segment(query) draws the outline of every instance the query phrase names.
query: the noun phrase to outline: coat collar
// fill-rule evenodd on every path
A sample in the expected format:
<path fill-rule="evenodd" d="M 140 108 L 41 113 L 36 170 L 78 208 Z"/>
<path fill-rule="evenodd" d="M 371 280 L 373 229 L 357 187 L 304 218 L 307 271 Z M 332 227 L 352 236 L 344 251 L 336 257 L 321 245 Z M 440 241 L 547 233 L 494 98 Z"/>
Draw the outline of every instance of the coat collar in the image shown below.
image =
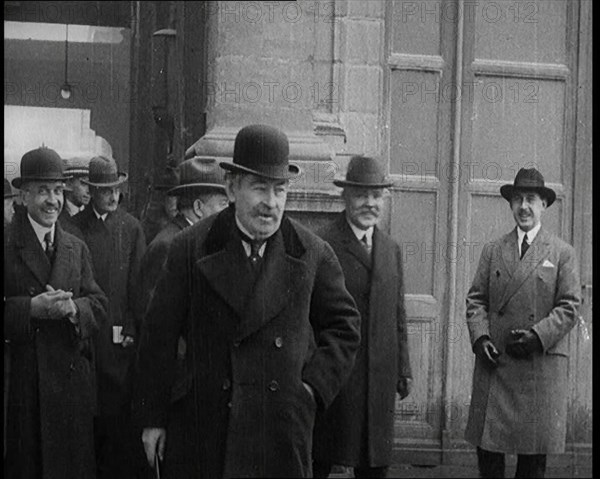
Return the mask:
<path fill-rule="evenodd" d="M 550 251 L 550 236 L 542 226 L 523 258 L 519 259 L 517 243 L 517 233 L 516 228 L 504 238 L 502 249 L 502 255 L 503 261 L 508 262 L 512 275 L 511 280 L 507 283 L 499 305 L 500 309 L 514 295 L 525 281 L 545 258 L 546 259 Z"/>
<path fill-rule="evenodd" d="M 351 254 L 362 264 L 368 269 L 370 270 L 372 266 L 372 259 L 355 235 L 347 221 L 345 211 L 342 211 L 336 220 L 337 231 L 340 231 L 339 239 L 346 250 Z M 372 249 L 374 257 L 376 239 L 378 235 L 377 231 L 377 227 L 375 227 L 373 233 L 373 242 Z"/>
<path fill-rule="evenodd" d="M 240 320 L 236 326 L 235 337 L 240 340 L 258 329 L 284 309 L 289 303 L 291 296 L 302 283 L 306 265 L 302 258 L 306 250 L 292 222 L 284 215 L 280 229 L 269 239 L 259 277 L 254 281 L 240 238 L 235 228 L 234 208 L 230 207 L 218 215 L 211 226 L 204 243 L 205 255 L 195 263 L 200 271 L 219 295 L 235 310 Z"/>
<path fill-rule="evenodd" d="M 55 227 L 55 236 L 54 241 L 56 250 L 53 265 L 51 265 L 27 217 L 26 211 L 15 214 L 14 223 L 14 241 L 16 246 L 23 261 L 43 288 L 47 284 L 51 284 L 54 286 L 57 280 L 57 275 L 69 269 L 74 260 L 73 253 L 73 245 L 71 240 L 66 236 L 64 231 L 57 220 Z"/>
<path fill-rule="evenodd" d="M 189 226 L 191 226 L 188 221 L 184 216 L 182 213 L 177 213 L 177 215 L 172 219 L 172 223 L 177 226 L 180 230 L 183 230 Z"/>

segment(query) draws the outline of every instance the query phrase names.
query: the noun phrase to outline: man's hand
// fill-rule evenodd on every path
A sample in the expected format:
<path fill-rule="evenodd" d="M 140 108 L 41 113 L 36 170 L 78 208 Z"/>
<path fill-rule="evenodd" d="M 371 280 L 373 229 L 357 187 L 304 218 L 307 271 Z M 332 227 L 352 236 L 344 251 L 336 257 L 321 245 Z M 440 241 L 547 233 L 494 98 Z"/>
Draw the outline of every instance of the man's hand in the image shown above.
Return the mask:
<path fill-rule="evenodd" d="M 72 292 L 66 292 L 62 290 L 55 290 L 49 285 L 46 286 L 47 291 L 32 298 L 31 303 L 31 308 L 30 313 L 31 317 L 42 319 L 61 319 L 68 315 L 68 313 L 71 309 L 71 303 L 74 309 L 74 304 L 72 300 Z"/>
<path fill-rule="evenodd" d="M 510 332 L 510 338 L 507 342 L 506 347 L 506 353 L 510 356 L 516 359 L 526 359 L 535 353 L 541 353 L 543 349 L 541 342 L 537 334 L 532 330 L 517 329 Z"/>
<path fill-rule="evenodd" d="M 135 343 L 135 338 L 129 335 L 125 335 L 121 344 L 122 347 L 125 348 L 132 347 Z"/>
<path fill-rule="evenodd" d="M 479 357 L 484 363 L 484 364 L 493 369 L 498 368 L 498 363 L 497 359 L 500 355 L 500 353 L 495 346 L 491 340 L 486 336 L 482 336 L 474 343 L 473 350 L 477 357 Z"/>
<path fill-rule="evenodd" d="M 156 454 L 158 454 L 158 458 L 162 461 L 164 458 L 164 453 L 166 442 L 166 429 L 162 428 L 144 428 L 142 434 L 142 440 L 147 459 L 148 462 L 151 468 L 154 468 L 156 459 Z"/>
<path fill-rule="evenodd" d="M 397 391 L 399 395 L 401 400 L 405 398 L 410 394 L 412 387 L 412 378 L 404 377 L 403 377 L 398 380 L 397 385 Z"/>

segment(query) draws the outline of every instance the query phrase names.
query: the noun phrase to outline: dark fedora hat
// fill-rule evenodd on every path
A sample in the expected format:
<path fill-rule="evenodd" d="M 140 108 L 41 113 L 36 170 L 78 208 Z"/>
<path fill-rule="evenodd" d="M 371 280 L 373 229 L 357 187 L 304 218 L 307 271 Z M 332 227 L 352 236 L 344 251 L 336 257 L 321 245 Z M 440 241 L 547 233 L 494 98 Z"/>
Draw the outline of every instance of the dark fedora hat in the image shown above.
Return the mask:
<path fill-rule="evenodd" d="M 113 187 L 124 183 L 128 177 L 127 173 L 119 172 L 115 159 L 111 157 L 110 158 L 103 156 L 95 156 L 90 160 L 89 167 L 89 172 L 88 179 L 81 179 L 82 182 L 95 187 Z"/>
<path fill-rule="evenodd" d="M 24 154 L 21 160 L 20 169 L 21 176 L 13 179 L 12 184 L 15 188 L 20 188 L 22 184 L 31 181 L 64 181 L 70 178 L 64 172 L 63 163 L 57 152 L 47 147 L 40 147 Z"/>
<path fill-rule="evenodd" d="M 208 157 L 195 157 L 182 162 L 179 166 L 179 171 L 180 181 L 179 185 L 169 190 L 167 194 L 171 196 L 179 196 L 196 191 L 215 190 L 219 190 L 225 193 L 224 176 L 224 171 L 219 166 L 216 159 Z"/>
<path fill-rule="evenodd" d="M 153 189 L 157 191 L 168 191 L 174 187 L 179 185 L 180 181 L 179 176 L 179 170 L 177 166 L 168 165 L 153 185 Z"/>
<path fill-rule="evenodd" d="M 333 183 L 337 186 L 342 187 L 355 186 L 353 187 L 383 188 L 393 186 L 393 182 L 386 180 L 385 176 L 377 160 L 371 157 L 357 156 L 353 156 L 348 165 L 345 180 L 334 180 Z"/>
<path fill-rule="evenodd" d="M 551 189 L 545 186 L 544 177 L 537 169 L 533 168 L 527 169 L 522 167 L 518 172 L 512 185 L 508 184 L 501 186 L 500 190 L 501 194 L 506 200 L 510 202 L 513 194 L 516 191 L 536 191 L 547 203 L 547 207 L 551 206 L 554 202 L 556 198 L 556 193 Z"/>
<path fill-rule="evenodd" d="M 4 197 L 5 199 L 15 197 L 19 195 L 13 191 L 11 186 L 9 182 L 5 177 L 4 179 Z"/>
<path fill-rule="evenodd" d="M 290 179 L 300 174 L 300 169 L 297 165 L 289 163 L 289 144 L 287 136 L 281 131 L 271 126 L 257 124 L 247 126 L 241 129 L 236 136 L 234 146 L 233 163 L 221 162 L 220 165 L 223 169 L 234 172 L 248 173 L 271 179 Z"/>
<path fill-rule="evenodd" d="M 89 174 L 89 169 L 90 157 L 73 157 L 75 158 L 64 159 L 63 161 L 65 169 L 65 174 L 66 174 L 75 178 L 87 177 Z"/>

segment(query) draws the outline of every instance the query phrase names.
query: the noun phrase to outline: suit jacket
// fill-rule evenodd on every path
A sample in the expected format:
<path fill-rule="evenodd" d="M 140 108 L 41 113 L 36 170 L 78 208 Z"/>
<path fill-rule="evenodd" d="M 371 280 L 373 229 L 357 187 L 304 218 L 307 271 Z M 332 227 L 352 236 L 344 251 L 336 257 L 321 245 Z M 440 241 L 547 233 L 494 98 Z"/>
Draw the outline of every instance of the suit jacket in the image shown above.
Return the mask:
<path fill-rule="evenodd" d="M 314 451 L 315 459 L 332 464 L 340 464 L 352 466 L 375 467 L 390 465 L 394 433 L 394 417 L 395 401 L 398 378 L 411 377 L 407 338 L 402 259 L 400 248 L 389 235 L 377 228 L 374 229 L 372 251 L 370 256 L 354 234 L 343 211 L 330 226 L 322 231 L 321 235 L 333 248 L 344 272 L 346 286 L 356 303 L 361 315 L 361 343 L 350 379 L 345 384 L 329 409 L 319 415 L 315 428 Z"/>
<path fill-rule="evenodd" d="M 4 337 L 10 341 L 11 381 L 8 400 L 7 431 L 7 451 L 5 466 L 6 477 L 35 478 L 95 478 L 93 418 L 96 408 L 96 394 L 90 340 L 105 321 L 107 299 L 93 278 L 89 250 L 82 241 L 63 230 L 57 222 L 55 234 L 55 259 L 51 265 L 24 211 L 17 213 L 5 236 L 4 249 Z M 79 333 L 67 318 L 60 320 L 30 318 L 31 298 L 45 291 L 47 283 L 55 288 L 73 292 L 73 299 L 79 310 Z"/>
<path fill-rule="evenodd" d="M 95 342 L 98 366 L 99 415 L 117 414 L 124 407 L 128 407 L 131 397 L 131 370 L 135 355 L 135 347 L 124 348 L 119 344 L 113 343 L 113 326 L 121 326 L 123 335 L 133 336 L 137 340 L 137 331 L 142 314 L 138 282 L 140 263 L 146 247 L 143 231 L 139 221 L 120 207 L 113 213 L 109 213 L 104 222 L 97 218 L 90 203 L 85 209 L 74 217 L 74 222 L 82 232 L 91 253 L 95 279 L 106 294 L 109 302 L 108 319 L 101 328 Z"/>
<path fill-rule="evenodd" d="M 473 389 L 465 438 L 475 445 L 491 451 L 524 454 L 564 453 L 566 430 L 568 387 L 568 334 L 577 321 L 581 294 L 575 249 L 542 227 L 523 258 L 519 260 L 516 227 L 511 233 L 484 247 L 473 283 L 467 297 L 467 322 L 472 344 L 483 335 L 488 335 L 502 354 L 499 367 L 490 372 L 477 357 L 473 379 Z M 511 329 L 531 329 L 539 335 L 544 351 L 528 359 L 513 359 L 503 352 Z"/>
<path fill-rule="evenodd" d="M 144 322 L 145 329 L 140 347 L 134 406 L 143 426 L 165 426 L 175 363 L 176 342 L 180 334 L 188 334 L 188 357 L 194 374 L 193 387 L 186 397 L 191 432 L 183 446 L 187 451 L 181 464 L 172 459 L 173 452 L 181 451 L 180 445 L 167 441 L 165 477 L 191 478 L 250 477 L 311 477 L 311 444 L 316 402 L 303 386 L 303 381 L 311 385 L 322 408 L 329 405 L 350 373 L 360 339 L 358 310 L 344 285 L 342 270 L 331 248 L 323 241 L 296 222 L 284 216 L 280 229 L 268 241 L 260 274 L 255 282 L 235 224 L 234 206 L 189 227 L 175 238 L 170 249 L 166 269 L 159 282 Z"/>

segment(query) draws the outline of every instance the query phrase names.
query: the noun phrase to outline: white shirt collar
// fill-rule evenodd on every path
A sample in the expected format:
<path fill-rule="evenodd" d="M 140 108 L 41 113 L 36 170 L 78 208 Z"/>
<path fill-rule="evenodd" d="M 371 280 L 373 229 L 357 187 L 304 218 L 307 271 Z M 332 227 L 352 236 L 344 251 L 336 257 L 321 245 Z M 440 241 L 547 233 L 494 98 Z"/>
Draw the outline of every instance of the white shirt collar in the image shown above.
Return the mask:
<path fill-rule="evenodd" d="M 238 228 L 247 236 L 251 239 L 254 239 L 254 235 L 250 234 L 247 230 L 241 223 L 235 214 L 235 220 Z M 250 256 L 251 252 L 251 245 L 246 242 L 247 241 L 242 240 L 242 244 L 247 256 Z M 258 253 L 261 258 L 263 258 L 266 247 L 267 242 L 265 241 L 259 249 Z"/>
<path fill-rule="evenodd" d="M 65 207 L 67 211 L 70 216 L 73 216 L 81 211 L 82 211 L 83 207 L 84 206 L 78 207 L 68 199 L 65 199 L 64 207 Z"/>
<path fill-rule="evenodd" d="M 366 231 L 361 229 L 357 227 L 353 224 L 346 218 L 347 223 L 348 223 L 357 239 L 362 242 L 363 235 L 364 237 L 366 233 L 367 239 L 367 243 L 370 247 L 373 244 L 372 239 L 374 228 L 373 226 L 366 230 Z"/>
<path fill-rule="evenodd" d="M 102 221 L 105 221 L 108 215 L 108 212 L 101 215 L 99 214 L 95 208 L 96 207 L 92 207 L 95 215 L 98 219 L 102 219 Z"/>
<path fill-rule="evenodd" d="M 521 254 L 521 247 L 524 235 L 527 235 L 528 242 L 530 246 L 537 235 L 541 227 L 541 221 L 534 228 L 527 232 L 523 231 L 520 227 L 517 226 L 517 230 L 518 240 L 517 242 L 519 251 L 519 257 Z"/>
<path fill-rule="evenodd" d="M 33 219 L 28 212 L 27 216 L 41 245 L 43 249 L 45 249 L 44 238 L 46 234 L 50 231 L 51 233 L 52 242 L 54 243 L 55 235 L 55 225 L 49 228 L 39 224 Z"/>

